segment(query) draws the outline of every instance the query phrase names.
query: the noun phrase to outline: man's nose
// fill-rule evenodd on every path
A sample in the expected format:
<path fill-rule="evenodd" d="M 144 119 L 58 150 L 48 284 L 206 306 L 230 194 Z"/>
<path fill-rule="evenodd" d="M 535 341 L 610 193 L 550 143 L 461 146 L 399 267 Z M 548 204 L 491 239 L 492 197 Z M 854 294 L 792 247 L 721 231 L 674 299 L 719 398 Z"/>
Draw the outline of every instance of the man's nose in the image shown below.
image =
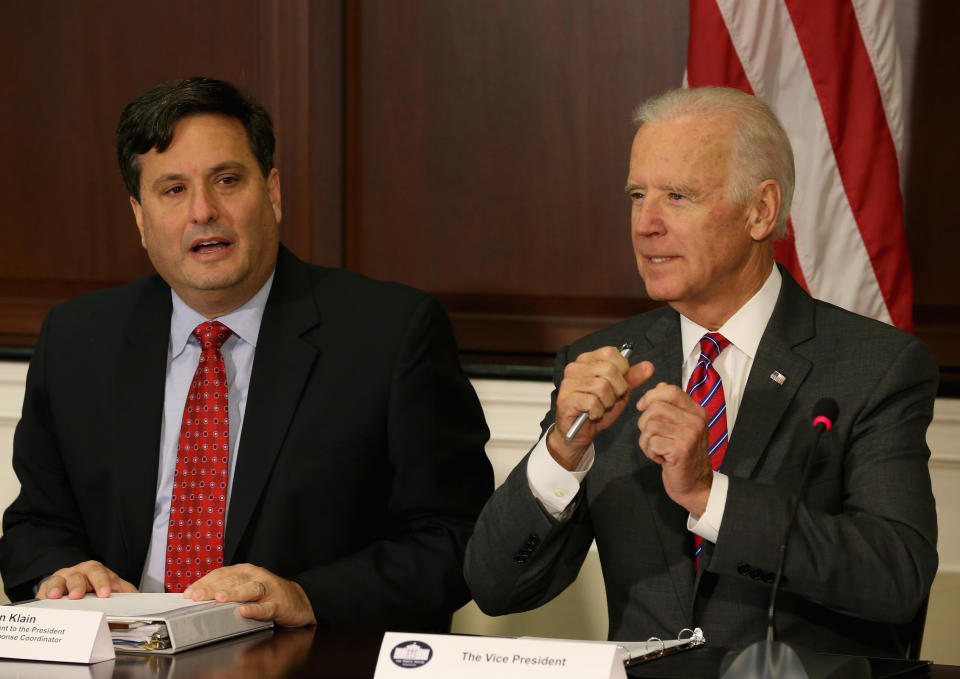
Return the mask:
<path fill-rule="evenodd" d="M 215 192 L 210 187 L 200 187 L 194 193 L 192 197 L 191 208 L 191 216 L 193 223 L 204 224 L 215 222 L 218 218 L 219 211 Z"/>
<path fill-rule="evenodd" d="M 654 202 L 648 200 L 642 204 L 633 206 L 631 214 L 631 223 L 633 232 L 637 235 L 646 236 L 662 233 L 664 229 L 664 225 L 662 211 Z"/>

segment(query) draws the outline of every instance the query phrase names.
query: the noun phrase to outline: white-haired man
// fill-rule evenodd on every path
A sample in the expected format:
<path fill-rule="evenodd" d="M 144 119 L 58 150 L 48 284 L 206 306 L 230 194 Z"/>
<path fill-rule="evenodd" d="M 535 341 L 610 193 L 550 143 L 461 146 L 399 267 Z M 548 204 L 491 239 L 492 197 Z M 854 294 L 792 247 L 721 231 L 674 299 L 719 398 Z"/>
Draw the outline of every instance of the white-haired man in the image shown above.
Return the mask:
<path fill-rule="evenodd" d="M 606 584 L 611 639 L 665 638 L 685 627 L 701 626 L 713 645 L 740 647 L 763 638 L 780 541 L 798 492 L 810 440 L 813 405 L 824 396 L 839 402 L 839 416 L 816 450 L 809 482 L 801 498 L 785 564 L 777 620 L 777 636 L 820 651 L 899 656 L 907 650 L 903 631 L 926 597 L 937 566 L 936 521 L 924 442 L 936 392 L 937 366 L 931 351 L 909 334 L 810 298 L 774 260 L 772 242 L 785 228 L 793 187 L 793 161 L 788 138 L 768 106 L 736 89 L 704 88 L 670 91 L 639 107 L 626 190 L 632 202 L 632 247 L 649 296 L 668 305 L 601 330 L 559 351 L 551 409 L 542 423 L 543 437 L 484 508 L 467 551 L 466 576 L 479 606 L 492 615 L 529 609 L 548 601 L 573 580 L 592 541 L 596 539 Z M 618 344 L 633 344 L 630 360 L 619 355 Z M 571 427 L 583 411 L 589 418 L 574 435 Z"/>

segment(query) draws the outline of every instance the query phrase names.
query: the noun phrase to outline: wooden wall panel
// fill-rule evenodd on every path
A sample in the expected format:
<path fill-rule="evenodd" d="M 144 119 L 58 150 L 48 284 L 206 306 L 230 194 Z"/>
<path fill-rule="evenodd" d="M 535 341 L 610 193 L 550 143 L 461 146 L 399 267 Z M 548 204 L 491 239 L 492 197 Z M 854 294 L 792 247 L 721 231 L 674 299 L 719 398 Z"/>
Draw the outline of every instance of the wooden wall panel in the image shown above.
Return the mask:
<path fill-rule="evenodd" d="M 173 78 L 204 75 L 231 80 L 270 106 L 280 132 L 278 164 L 285 179 L 283 236 L 303 256 L 340 265 L 342 193 L 339 183 L 342 163 L 342 82 L 341 45 L 342 7 L 340 2 L 245 0 L 142 2 L 36 0 L 6 4 L 0 58 L 9 65 L 0 81 L 0 100 L 3 104 L 0 144 L 8 161 L 0 165 L 0 192 L 5 208 L 0 218 L 0 344 L 32 344 L 48 306 L 86 290 L 122 283 L 152 272 L 139 240 L 115 158 L 113 132 L 124 104 L 150 87 Z M 317 177 L 334 188 L 321 207 L 312 186 Z M 314 48 L 323 58 L 313 67 Z M 333 40 L 318 40 L 329 31 Z"/>
<path fill-rule="evenodd" d="M 0 169 L 0 183 L 17 199 L 4 217 L 6 224 L 0 266 L 6 278 L 98 282 L 126 281 L 151 270 L 142 252 L 113 151 L 113 133 L 122 107 L 132 98 L 159 81 L 202 73 L 229 78 L 248 86 L 256 84 L 259 66 L 255 51 L 233 50 L 213 42 L 209 26 L 220 24 L 236 45 L 256 45 L 257 6 L 254 0 L 225 3 L 174 2 L 158 4 L 103 2 L 76 3 L 42 0 L 29 3 L 10 3 L 6 8 L 7 26 L 17 27 L 3 36 L 4 63 L 19 63 L 22 68 L 8 69 L 3 79 L 4 123 L 0 131 L 7 158 L 25 158 L 24 163 L 4 163 Z"/>
<path fill-rule="evenodd" d="M 941 380 L 950 385 L 952 395 L 960 396 L 960 285 L 956 281 L 959 219 L 956 204 L 957 159 L 960 155 L 960 126 L 957 122 L 957 112 L 960 108 L 960 86 L 957 75 L 960 62 L 956 40 L 943 37 L 955 36 L 960 29 L 960 3 L 938 1 L 918 3 L 916 51 L 912 71 L 906 75 L 913 80 L 909 136 L 911 140 L 904 190 L 906 232 L 913 270 L 916 333 L 934 348 L 942 367 Z"/>
<path fill-rule="evenodd" d="M 9 67 L 0 81 L 0 143 L 8 158 L 0 169 L 0 345 L 31 345 L 48 306 L 83 291 L 130 280 L 151 270 L 139 244 L 114 157 L 112 134 L 121 108 L 129 99 L 164 79 L 201 74 L 232 80 L 261 99 L 276 121 L 284 212 L 281 236 L 301 257 L 428 289 L 446 303 L 469 361 L 546 362 L 559 346 L 596 327 L 649 308 L 629 247 L 627 201 L 622 193 L 631 134 L 630 112 L 640 99 L 681 82 L 687 39 L 687 3 L 656 0 L 483 0 L 477 3 L 448 0 L 172 0 L 162 5 L 141 0 L 35 0 L 5 4 L 0 56 Z M 915 268 L 917 332 L 935 348 L 947 379 L 960 379 L 960 288 L 952 280 L 956 220 L 948 187 L 960 146 L 960 128 L 952 119 L 957 100 L 956 42 L 944 38 L 960 31 L 957 3 L 903 0 L 897 7 L 898 21 L 909 15 L 910 52 L 905 59 L 909 111 L 904 175 L 907 232 Z"/>
<path fill-rule="evenodd" d="M 358 109 L 347 114 L 361 143 L 347 159 L 361 166 L 358 191 L 348 199 L 359 208 L 349 223 L 347 266 L 374 276 L 402 280 L 436 293 L 450 305 L 466 348 L 500 350 L 512 344 L 515 351 L 556 350 L 556 330 L 575 314 L 603 315 L 603 306 L 639 309 L 643 292 L 629 244 L 629 203 L 623 194 L 634 107 L 646 96 L 681 83 L 685 64 L 686 3 L 657 3 L 628 0 L 588 3 L 571 0 L 487 0 L 481 3 L 434 1 L 397 3 L 386 0 L 365 0 L 358 15 L 361 66 L 357 75 Z M 500 316 L 538 316 L 540 330 L 516 335 L 515 321 L 531 321 Z M 465 331 L 485 324 L 490 332 Z M 497 330 L 500 319 L 512 323 Z"/>
<path fill-rule="evenodd" d="M 283 201 L 282 241 L 301 257 L 319 264 L 338 267 L 343 264 L 343 218 L 344 110 L 343 7 L 339 0 L 300 0 L 280 2 L 261 0 L 261 70 L 260 89 L 264 103 L 274 120 L 278 146 L 277 165 L 280 170 Z"/>

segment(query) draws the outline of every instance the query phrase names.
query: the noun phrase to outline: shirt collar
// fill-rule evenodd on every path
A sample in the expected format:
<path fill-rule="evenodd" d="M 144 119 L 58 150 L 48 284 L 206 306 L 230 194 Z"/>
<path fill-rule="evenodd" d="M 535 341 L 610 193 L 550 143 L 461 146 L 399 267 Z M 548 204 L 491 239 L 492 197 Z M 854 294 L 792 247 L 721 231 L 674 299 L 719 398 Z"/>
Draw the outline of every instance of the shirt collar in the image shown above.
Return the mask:
<path fill-rule="evenodd" d="M 771 272 L 760 290 L 749 300 L 717 331 L 753 361 L 763 334 L 775 307 L 782 284 L 782 278 L 777 266 L 773 265 Z M 710 331 L 681 314 L 681 325 L 683 356 L 685 361 L 691 355 L 703 336 Z"/>
<path fill-rule="evenodd" d="M 274 272 L 252 298 L 240 307 L 214 319 L 209 319 L 187 305 L 171 287 L 172 307 L 170 338 L 171 359 L 182 353 L 194 330 L 198 325 L 209 320 L 217 320 L 229 327 L 235 336 L 255 347 L 267 301 L 274 277 Z"/>

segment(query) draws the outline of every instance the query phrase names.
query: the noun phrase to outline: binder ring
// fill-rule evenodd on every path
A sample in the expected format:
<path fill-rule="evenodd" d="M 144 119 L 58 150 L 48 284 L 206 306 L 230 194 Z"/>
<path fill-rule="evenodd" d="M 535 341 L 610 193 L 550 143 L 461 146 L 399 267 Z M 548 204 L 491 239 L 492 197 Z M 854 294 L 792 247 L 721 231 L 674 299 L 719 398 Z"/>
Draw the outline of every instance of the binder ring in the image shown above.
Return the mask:
<path fill-rule="evenodd" d="M 650 637 L 647 641 L 648 643 L 654 641 L 661 643 L 660 651 L 656 652 L 657 657 L 662 656 L 665 652 L 665 645 L 662 639 L 655 637 Z"/>

